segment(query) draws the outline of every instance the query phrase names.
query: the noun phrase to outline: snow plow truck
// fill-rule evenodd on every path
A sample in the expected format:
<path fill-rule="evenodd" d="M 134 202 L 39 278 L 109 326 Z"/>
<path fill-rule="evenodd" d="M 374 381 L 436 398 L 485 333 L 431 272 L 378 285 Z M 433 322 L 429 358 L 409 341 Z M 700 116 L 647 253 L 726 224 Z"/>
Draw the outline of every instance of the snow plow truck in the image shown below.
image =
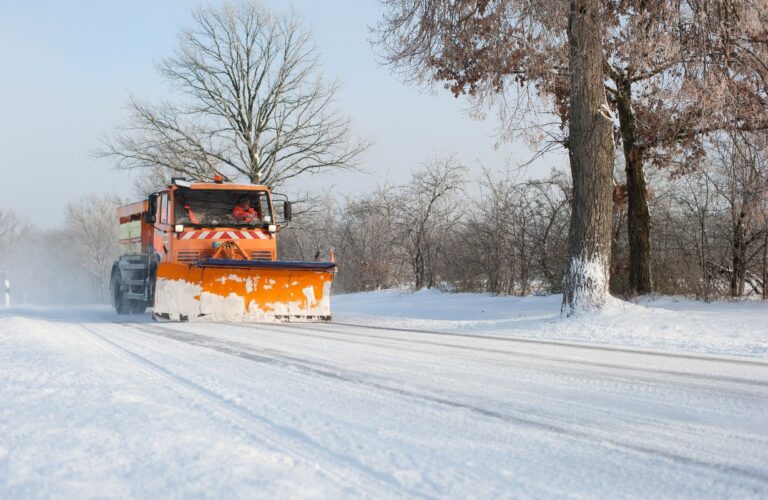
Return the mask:
<path fill-rule="evenodd" d="M 218 175 L 213 182 L 192 182 L 176 177 L 166 189 L 149 195 L 147 199 L 118 208 L 120 239 L 120 255 L 111 270 L 110 289 L 113 306 L 118 314 L 139 314 L 151 306 L 154 319 L 176 321 L 330 321 L 330 289 L 336 266 L 331 255 L 330 262 L 298 262 L 277 260 L 277 235 L 281 228 L 275 218 L 272 192 L 267 186 L 225 183 Z M 286 200 L 283 204 L 282 222 L 291 220 L 291 203 Z"/>

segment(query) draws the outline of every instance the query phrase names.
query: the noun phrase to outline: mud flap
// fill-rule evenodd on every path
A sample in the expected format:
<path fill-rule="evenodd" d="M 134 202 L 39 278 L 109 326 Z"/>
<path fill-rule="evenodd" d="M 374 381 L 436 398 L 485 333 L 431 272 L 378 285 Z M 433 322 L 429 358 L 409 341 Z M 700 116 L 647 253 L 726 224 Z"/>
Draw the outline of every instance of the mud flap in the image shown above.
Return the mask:
<path fill-rule="evenodd" d="M 274 261 L 208 260 L 194 265 L 164 263 L 158 264 L 153 313 L 157 317 L 173 320 L 236 321 L 326 321 L 331 319 L 330 302 L 331 285 L 336 265 L 332 263 L 309 263 Z"/>

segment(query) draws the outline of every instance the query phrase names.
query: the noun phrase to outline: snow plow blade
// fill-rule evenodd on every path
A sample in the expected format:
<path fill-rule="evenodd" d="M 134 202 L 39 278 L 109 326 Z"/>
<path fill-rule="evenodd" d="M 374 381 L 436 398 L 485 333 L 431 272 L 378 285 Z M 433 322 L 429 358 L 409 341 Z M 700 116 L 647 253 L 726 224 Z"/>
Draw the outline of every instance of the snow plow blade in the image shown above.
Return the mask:
<path fill-rule="evenodd" d="M 240 322 L 299 321 L 327 321 L 331 320 L 330 303 L 330 290 L 336 264 L 332 263 L 209 259 L 196 264 L 162 263 L 158 265 L 153 311 L 154 318 L 176 321 L 236 321 Z"/>

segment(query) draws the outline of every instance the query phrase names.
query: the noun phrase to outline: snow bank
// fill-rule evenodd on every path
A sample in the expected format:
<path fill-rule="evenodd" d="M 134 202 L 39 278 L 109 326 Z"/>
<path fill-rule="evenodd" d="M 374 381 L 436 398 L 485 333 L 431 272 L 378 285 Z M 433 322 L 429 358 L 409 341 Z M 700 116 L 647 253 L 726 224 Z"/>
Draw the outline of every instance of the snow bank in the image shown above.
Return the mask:
<path fill-rule="evenodd" d="M 635 303 L 612 299 L 600 314 L 585 314 L 577 318 L 564 319 L 560 317 L 561 295 L 520 297 L 503 297 L 486 294 L 446 293 L 434 290 L 424 290 L 413 293 L 400 289 L 333 296 L 332 307 L 335 321 L 381 326 L 552 340 L 586 342 L 640 348 L 760 357 L 768 357 L 768 302 L 721 302 L 707 303 L 676 297 L 645 298 Z"/>

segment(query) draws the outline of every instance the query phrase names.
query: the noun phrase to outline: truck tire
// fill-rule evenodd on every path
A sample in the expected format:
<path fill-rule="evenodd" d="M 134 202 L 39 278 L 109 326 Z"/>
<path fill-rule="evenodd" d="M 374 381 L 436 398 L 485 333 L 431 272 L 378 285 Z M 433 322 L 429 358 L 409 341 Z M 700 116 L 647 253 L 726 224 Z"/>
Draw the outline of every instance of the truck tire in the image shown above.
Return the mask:
<path fill-rule="evenodd" d="M 131 301 L 125 298 L 122 293 L 119 272 L 113 272 L 110 283 L 111 287 L 112 303 L 118 315 L 123 315 L 130 314 L 132 306 Z"/>

